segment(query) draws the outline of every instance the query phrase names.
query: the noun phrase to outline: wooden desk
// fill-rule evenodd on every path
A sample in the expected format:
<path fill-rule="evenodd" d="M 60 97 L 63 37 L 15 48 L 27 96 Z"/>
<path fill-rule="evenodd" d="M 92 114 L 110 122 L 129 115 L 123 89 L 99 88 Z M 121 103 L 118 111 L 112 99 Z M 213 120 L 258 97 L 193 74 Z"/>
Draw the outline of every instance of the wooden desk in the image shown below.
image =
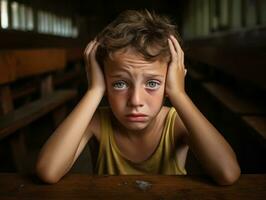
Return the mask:
<path fill-rule="evenodd" d="M 231 186 L 218 186 L 216 185 L 206 177 L 192 176 L 92 176 L 80 174 L 70 174 L 65 177 L 58 183 L 54 185 L 47 185 L 40 182 L 36 177 L 26 176 L 22 176 L 15 174 L 2 174 L 0 176 L 0 199 L 21 199 L 19 200 L 30 199 L 87 199 L 134 199 L 141 200 L 156 199 L 161 200 L 172 199 L 176 200 L 185 199 L 227 199 L 231 200 L 236 199 L 242 199 L 255 200 L 259 199 L 264 200 L 266 197 L 266 174 L 242 175 L 238 182 Z M 143 188 L 140 181 L 146 181 L 149 186 Z"/>

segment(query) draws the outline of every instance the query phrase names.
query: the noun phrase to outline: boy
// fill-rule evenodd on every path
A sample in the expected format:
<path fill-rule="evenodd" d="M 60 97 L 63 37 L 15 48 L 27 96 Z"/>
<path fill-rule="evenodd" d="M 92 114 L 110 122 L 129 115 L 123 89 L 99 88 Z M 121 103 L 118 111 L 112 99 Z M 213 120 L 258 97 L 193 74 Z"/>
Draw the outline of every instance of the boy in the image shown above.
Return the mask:
<path fill-rule="evenodd" d="M 174 27 L 168 19 L 152 14 L 147 11 L 126 11 L 121 14 L 98 35 L 97 39 L 89 43 L 85 51 L 85 57 L 90 84 L 87 92 L 71 113 L 57 129 L 42 148 L 37 165 L 37 175 L 48 183 L 54 183 L 61 179 L 70 169 L 91 137 L 95 135 L 100 144 L 99 154 L 97 162 L 97 168 L 98 174 L 186 174 L 185 165 L 188 149 L 190 148 L 209 175 L 219 184 L 224 185 L 232 184 L 240 177 L 240 169 L 235 154 L 230 146 L 221 135 L 199 111 L 187 95 L 184 88 L 184 82 L 186 71 L 184 64 L 184 54 L 177 40 L 177 34 Z M 110 107 L 97 108 L 104 94 L 109 101 Z M 165 96 L 169 98 L 173 106 L 170 108 L 163 105 Z"/>

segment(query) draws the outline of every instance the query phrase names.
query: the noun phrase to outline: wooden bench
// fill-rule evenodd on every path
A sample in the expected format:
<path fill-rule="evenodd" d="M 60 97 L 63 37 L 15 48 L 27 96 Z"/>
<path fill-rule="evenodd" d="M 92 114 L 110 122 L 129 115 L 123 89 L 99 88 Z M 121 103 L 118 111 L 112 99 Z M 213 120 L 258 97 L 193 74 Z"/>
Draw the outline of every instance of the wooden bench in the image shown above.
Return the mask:
<path fill-rule="evenodd" d="M 0 139 L 2 139 L 8 136 L 18 130 L 26 126 L 37 119 L 50 112 L 59 106 L 72 99 L 75 97 L 76 93 L 75 91 L 69 90 L 61 90 L 59 91 L 53 92 L 50 94 L 44 97 L 29 103 L 21 107 L 2 116 L 0 116 Z"/>
<path fill-rule="evenodd" d="M 237 31 L 235 30 L 229 31 L 231 30 L 220 32 L 214 35 L 213 33 L 206 37 L 197 38 L 185 41 L 185 53 L 190 62 L 198 62 L 206 64 L 214 68 L 219 70 L 224 73 L 233 77 L 239 82 L 248 82 L 248 83 L 264 89 L 266 89 L 266 83 L 265 74 L 266 70 L 265 66 L 266 62 L 265 57 L 265 52 L 266 42 L 265 38 L 266 28 L 265 26 L 261 26 L 253 29 L 241 30 Z"/>
<path fill-rule="evenodd" d="M 87 85 L 87 81 L 83 57 L 83 49 L 79 48 L 67 48 L 66 51 L 67 66 L 64 71 L 59 71 L 54 74 L 54 87 L 59 88 L 67 86 L 70 88 L 78 88 L 81 86 Z"/>
<path fill-rule="evenodd" d="M 266 31 L 265 26 L 243 31 L 226 31 L 216 34 L 211 34 L 207 37 L 197 38 L 185 41 L 187 62 L 192 64 L 192 70 L 188 67 L 189 83 L 191 90 L 190 95 L 196 103 L 200 105 L 200 109 L 224 132 L 234 148 L 239 152 L 240 160 L 243 160 L 244 166 L 248 167 L 242 171 L 253 173 L 257 171 L 252 169 L 254 164 L 258 166 L 258 171 L 265 172 L 266 166 L 265 155 L 266 151 L 265 144 L 265 137 L 266 133 L 265 126 L 265 117 L 266 113 L 265 98 L 266 81 L 265 76 L 266 69 L 265 50 L 266 45 L 265 35 Z M 202 79 L 202 74 L 207 74 L 207 78 Z M 204 66 L 203 71 L 200 66 Z M 209 73 L 205 73 L 206 68 Z M 194 68 L 197 73 L 193 72 Z"/>
<path fill-rule="evenodd" d="M 239 97 L 232 89 L 216 83 L 202 83 L 202 87 L 221 105 L 221 111 L 215 114 L 218 118 L 216 119 L 221 126 L 228 126 L 223 128 L 226 132 L 225 135 L 233 145 L 238 155 L 244 173 L 256 173 L 265 172 L 266 160 L 265 162 L 263 158 L 266 152 L 265 137 L 266 133 L 265 124 L 266 120 L 265 115 L 265 107 L 258 102 L 242 97 L 244 96 Z"/>
<path fill-rule="evenodd" d="M 63 105 L 67 102 L 75 98 L 77 93 L 75 90 L 55 90 L 53 82 L 53 73 L 56 71 L 64 70 L 66 63 L 66 51 L 63 49 L 30 49 L 26 50 L 16 50 L 0 51 L 0 123 L 0 140 L 4 139 L 8 140 L 11 146 L 13 159 L 16 167 L 19 172 L 25 172 L 28 170 L 24 160 L 27 153 L 25 141 L 24 137 L 25 127 L 36 120 Z M 61 121 L 64 116 L 64 112 L 59 113 L 61 114 L 54 113 L 54 117 L 56 126 Z M 28 97 L 25 101 L 18 106 L 14 102 L 23 97 Z M 35 79 L 39 79 L 32 84 L 27 84 L 31 79 Z M 37 93 L 37 98 L 31 97 L 32 93 Z M 26 87 L 20 85 L 22 84 Z"/>
<path fill-rule="evenodd" d="M 204 83 L 202 84 L 206 91 L 208 92 L 214 97 L 230 112 L 239 117 L 240 120 L 246 125 L 247 125 L 254 130 L 253 131 L 257 133 L 257 137 L 258 135 L 263 141 L 266 137 L 265 138 L 266 134 L 265 123 L 263 129 L 263 122 L 265 122 L 265 117 L 261 116 L 266 114 L 266 108 L 261 105 L 257 102 L 254 102 L 248 99 L 246 99 L 242 97 L 237 96 L 232 90 L 220 84 L 214 83 Z"/>
<path fill-rule="evenodd" d="M 239 85 L 230 84 L 226 83 L 227 77 L 216 77 L 217 73 L 220 76 L 224 75 L 224 74 L 216 72 L 212 74 L 205 73 L 198 70 L 197 66 L 188 66 L 188 84 L 185 85 L 190 87 L 188 89 L 189 94 L 202 111 L 207 117 L 223 134 L 227 140 L 232 146 L 236 153 L 244 173 L 254 173 L 265 172 L 266 161 L 263 158 L 266 151 L 265 139 L 266 131 L 265 126 L 266 122 L 265 120 L 266 108 L 260 98 L 256 98 L 248 93 L 242 92 L 242 88 L 239 88 Z"/>
<path fill-rule="evenodd" d="M 207 83 L 203 83 L 203 88 L 204 88 L 214 97 L 224 105 L 227 109 L 236 114 L 241 115 L 260 114 L 264 114 L 266 111 L 262 109 L 259 105 L 254 102 L 253 102 L 242 97 L 242 98 L 237 96 L 233 90 L 220 84 L 209 82 Z"/>
<path fill-rule="evenodd" d="M 241 92 L 236 92 L 234 88 L 227 86 L 223 84 L 212 81 L 218 79 L 215 77 L 208 77 L 198 70 L 195 70 L 192 66 L 188 71 L 188 75 L 191 81 L 195 82 L 194 86 L 196 85 L 206 92 L 214 98 L 227 110 L 240 118 L 240 120 L 250 127 L 254 128 L 254 132 L 255 130 L 263 138 L 265 138 L 266 132 L 262 127 L 262 123 L 264 119 L 262 115 L 266 115 L 266 109 L 265 105 L 261 105 L 264 103 L 246 97 L 243 93 L 241 97 L 239 94 Z"/>

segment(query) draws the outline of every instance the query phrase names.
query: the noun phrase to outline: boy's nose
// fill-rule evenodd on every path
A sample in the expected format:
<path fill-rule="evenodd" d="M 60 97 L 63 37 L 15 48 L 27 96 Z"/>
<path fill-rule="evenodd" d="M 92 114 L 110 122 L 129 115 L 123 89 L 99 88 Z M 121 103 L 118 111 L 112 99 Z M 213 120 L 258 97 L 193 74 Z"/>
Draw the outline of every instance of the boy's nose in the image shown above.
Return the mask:
<path fill-rule="evenodd" d="M 140 89 L 136 88 L 134 88 L 130 93 L 130 95 L 128 101 L 129 106 L 137 107 L 142 106 L 143 106 L 142 97 L 142 95 Z"/>

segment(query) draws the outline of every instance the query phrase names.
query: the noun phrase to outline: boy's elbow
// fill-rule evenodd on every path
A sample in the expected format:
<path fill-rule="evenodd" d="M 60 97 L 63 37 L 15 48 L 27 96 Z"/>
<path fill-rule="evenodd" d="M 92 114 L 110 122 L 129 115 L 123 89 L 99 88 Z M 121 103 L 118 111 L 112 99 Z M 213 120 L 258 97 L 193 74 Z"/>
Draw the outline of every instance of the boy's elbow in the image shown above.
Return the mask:
<path fill-rule="evenodd" d="M 55 173 L 53 173 L 51 169 L 46 169 L 48 168 L 41 165 L 42 164 L 37 163 L 36 168 L 36 175 L 44 182 L 49 184 L 53 184 L 57 183 L 60 179 Z"/>
<path fill-rule="evenodd" d="M 217 180 L 217 183 L 222 186 L 231 185 L 235 183 L 239 178 L 241 174 L 241 170 L 239 166 L 236 166 L 235 169 L 228 170 L 223 173 L 222 177 Z"/>

